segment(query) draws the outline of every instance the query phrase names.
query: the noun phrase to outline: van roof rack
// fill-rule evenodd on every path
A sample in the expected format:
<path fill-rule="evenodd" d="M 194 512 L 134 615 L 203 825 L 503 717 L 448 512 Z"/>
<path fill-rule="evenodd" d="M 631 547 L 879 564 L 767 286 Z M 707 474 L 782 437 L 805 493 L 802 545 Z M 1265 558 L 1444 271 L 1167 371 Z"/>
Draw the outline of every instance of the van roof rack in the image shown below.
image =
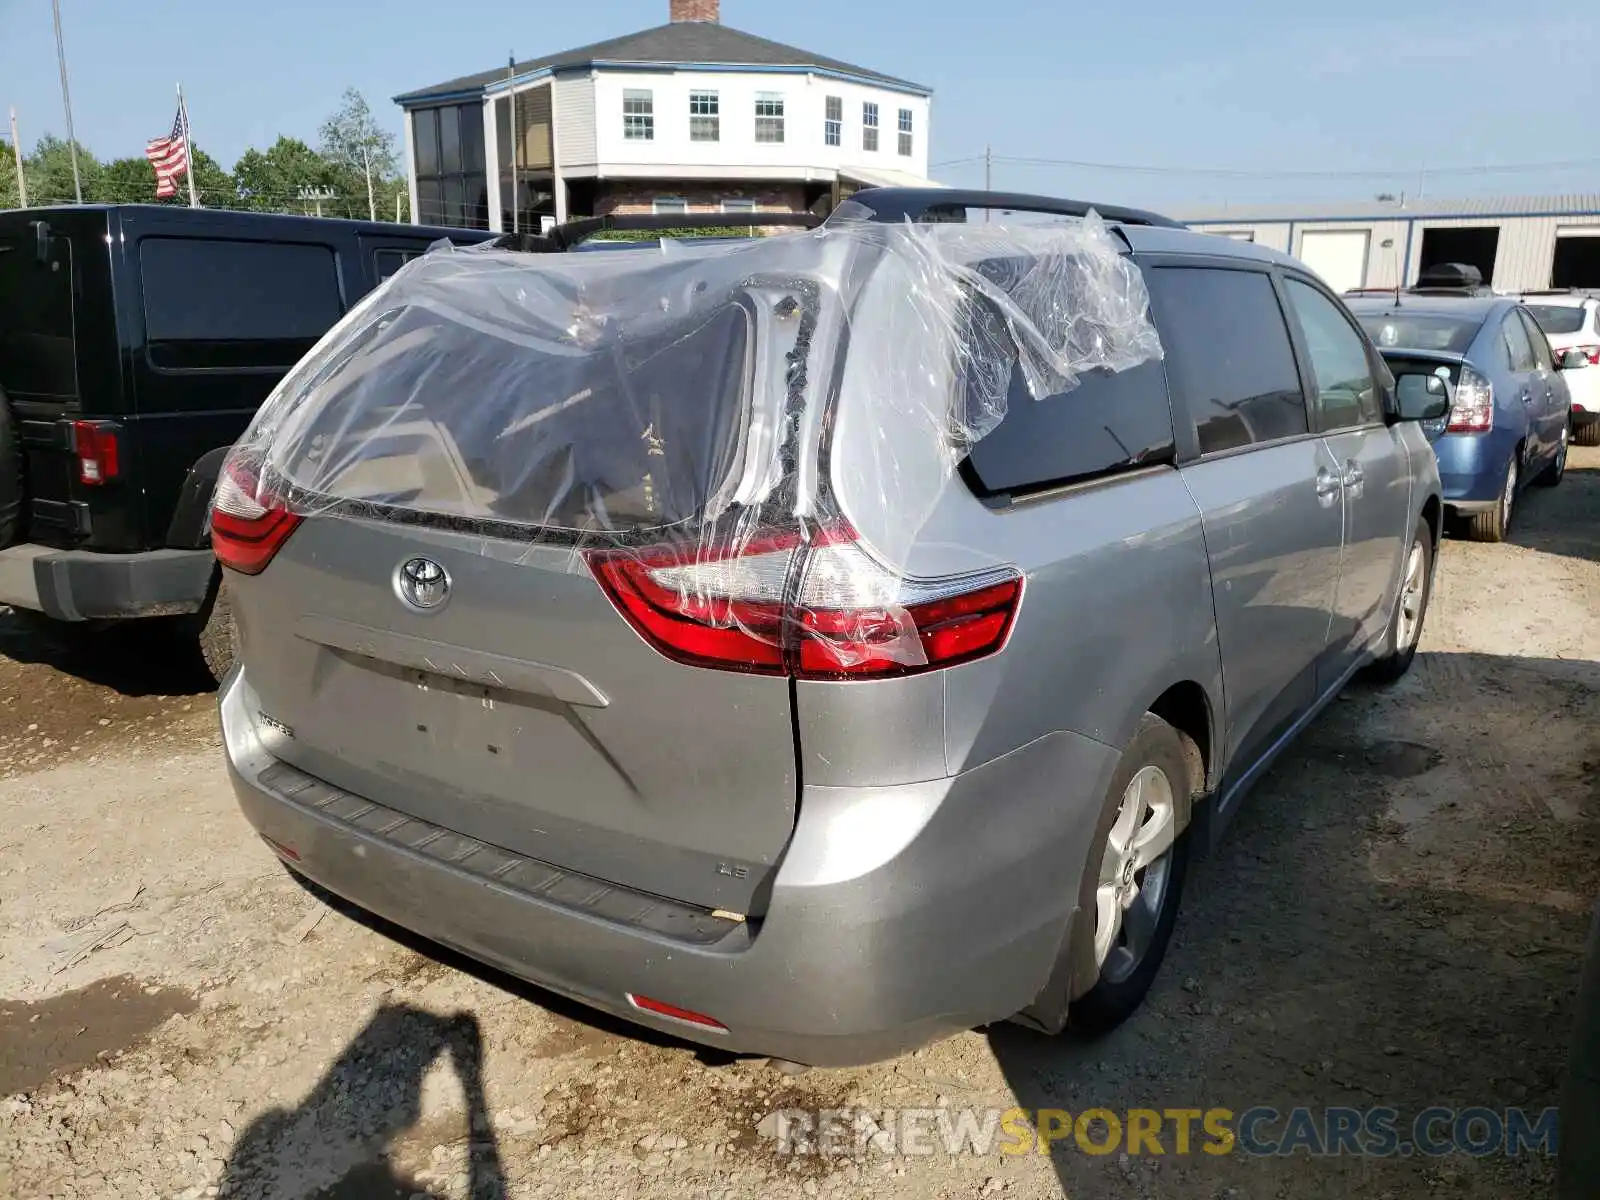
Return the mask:
<path fill-rule="evenodd" d="M 597 217 L 580 218 L 556 225 L 541 233 L 525 232 L 505 234 L 491 242 L 495 247 L 533 253 L 566 251 L 597 233 L 612 231 L 714 230 L 718 229 L 767 227 L 814 228 L 822 224 L 822 218 L 810 212 L 777 213 L 614 214 Z"/>
<path fill-rule="evenodd" d="M 851 194 L 845 202 L 864 208 L 870 220 L 887 224 L 908 220 L 927 223 L 965 222 L 968 209 L 1082 217 L 1093 211 L 1107 221 L 1118 224 L 1186 229 L 1182 223 L 1153 212 L 1125 207 L 1026 194 L 937 188 L 866 188 Z M 567 251 L 597 233 L 612 231 L 650 231 L 774 227 L 814 229 L 825 221 L 813 212 L 762 213 L 618 214 L 572 220 L 539 233 L 523 232 L 502 235 L 491 243 L 498 248 L 535 253 Z"/>
<path fill-rule="evenodd" d="M 1093 211 L 1110 223 L 1173 228 L 1187 228 L 1182 223 L 1156 213 L 1143 210 L 1068 199 L 1016 193 L 936 188 L 895 188 L 862 189 L 847 199 L 867 208 L 875 221 L 893 222 L 907 219 L 920 222 L 963 221 L 967 210 L 1010 211 L 1077 217 L 1082 217 Z"/>

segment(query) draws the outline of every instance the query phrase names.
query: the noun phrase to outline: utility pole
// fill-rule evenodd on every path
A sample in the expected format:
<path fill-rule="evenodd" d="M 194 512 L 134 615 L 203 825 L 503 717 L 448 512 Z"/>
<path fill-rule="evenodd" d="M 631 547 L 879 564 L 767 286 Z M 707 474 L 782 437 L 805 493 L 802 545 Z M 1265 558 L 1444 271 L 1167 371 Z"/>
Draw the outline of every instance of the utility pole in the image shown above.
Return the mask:
<path fill-rule="evenodd" d="M 337 194 L 334 189 L 326 187 L 315 188 L 309 187 L 301 187 L 298 193 L 299 199 L 304 203 L 315 205 L 315 215 L 319 218 L 323 216 L 322 206 L 324 201 L 330 201 L 336 198 Z"/>
<path fill-rule="evenodd" d="M 20 145 L 15 106 L 10 108 L 10 129 L 15 161 L 20 204 L 21 208 L 28 208 L 28 197 L 23 168 L 23 159 Z"/>
<path fill-rule="evenodd" d="M 402 223 L 402 202 L 406 194 L 402 191 L 396 193 L 395 208 L 395 223 L 398 224 Z"/>
<path fill-rule="evenodd" d="M 520 162 L 515 91 L 513 82 L 509 89 L 510 133 L 512 144 L 511 194 L 512 212 L 512 233 L 520 232 L 520 205 L 518 171 Z M 514 53 L 508 56 L 508 81 L 514 80 L 515 72 Z"/>
<path fill-rule="evenodd" d="M 363 144 L 363 155 L 369 204 L 369 219 L 376 223 L 376 210 L 370 159 L 370 147 Z"/>
<path fill-rule="evenodd" d="M 69 150 L 72 165 L 76 203 L 81 205 L 83 201 L 81 182 L 77 157 L 69 90 L 67 62 L 65 57 L 60 14 L 59 0 L 52 0 L 55 37 L 57 48 Z"/>
<path fill-rule="evenodd" d="M 985 157 L 985 191 L 992 191 L 992 146 L 986 146 Z M 991 219 L 991 210 L 985 207 L 984 213 L 986 225 Z"/>

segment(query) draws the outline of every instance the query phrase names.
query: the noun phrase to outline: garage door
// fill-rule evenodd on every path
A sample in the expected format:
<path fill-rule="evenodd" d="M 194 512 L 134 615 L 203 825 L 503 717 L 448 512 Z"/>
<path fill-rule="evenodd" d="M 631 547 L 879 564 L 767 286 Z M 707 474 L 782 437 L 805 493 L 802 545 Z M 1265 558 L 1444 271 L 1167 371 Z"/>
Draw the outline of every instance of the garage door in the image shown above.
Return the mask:
<path fill-rule="evenodd" d="M 1305 231 L 1301 236 L 1299 257 L 1337 292 L 1365 286 L 1370 230 Z"/>

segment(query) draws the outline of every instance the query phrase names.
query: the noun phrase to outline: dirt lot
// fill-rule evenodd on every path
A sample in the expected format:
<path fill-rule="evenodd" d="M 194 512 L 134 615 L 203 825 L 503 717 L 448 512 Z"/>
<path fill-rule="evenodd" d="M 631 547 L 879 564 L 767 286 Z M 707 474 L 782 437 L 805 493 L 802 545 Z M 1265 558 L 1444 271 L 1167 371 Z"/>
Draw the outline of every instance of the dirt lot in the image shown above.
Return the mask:
<path fill-rule="evenodd" d="M 129 638 L 105 654 L 61 655 L 0 620 L 0 1018 L 0 1196 L 731 1197 L 1540 1197 L 1551 1193 L 1551 1163 L 1540 1157 L 1262 1157 L 1088 1154 L 1068 1139 L 1052 1154 L 803 1158 L 777 1154 L 767 1114 L 787 1107 L 1156 1109 L 1388 1105 L 1408 1119 L 1429 1106 L 1543 1109 L 1556 1101 L 1588 908 L 1600 889 L 1600 450 L 1578 450 L 1563 488 L 1527 494 L 1513 546 L 1447 543 L 1419 666 L 1394 690 L 1351 689 L 1254 793 L 1221 852 L 1195 867 L 1173 951 L 1146 1011 L 1103 1042 L 1038 1038 L 1012 1027 L 967 1033 L 891 1064 L 788 1078 L 761 1062 L 722 1062 L 632 1032 L 325 905 L 281 870 L 236 814 L 221 764 L 210 700 L 183 666 Z"/>

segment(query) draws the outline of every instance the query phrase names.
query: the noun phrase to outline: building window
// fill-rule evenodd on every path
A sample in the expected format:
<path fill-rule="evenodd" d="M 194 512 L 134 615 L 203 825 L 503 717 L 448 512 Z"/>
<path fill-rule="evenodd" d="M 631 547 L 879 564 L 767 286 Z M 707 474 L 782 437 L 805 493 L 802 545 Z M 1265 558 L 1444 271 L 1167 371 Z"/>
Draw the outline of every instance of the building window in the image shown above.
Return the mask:
<path fill-rule="evenodd" d="M 756 211 L 756 202 L 752 199 L 723 199 L 721 203 L 721 212 L 731 214 L 735 213 L 742 214 L 748 214 Z"/>
<path fill-rule="evenodd" d="M 842 143 L 842 124 L 843 102 L 841 97 L 829 96 L 825 98 L 825 145 L 838 148 Z"/>
<path fill-rule="evenodd" d="M 639 90 L 629 89 L 624 91 L 624 137 L 628 140 L 654 140 L 653 93 L 649 90 Z"/>
<path fill-rule="evenodd" d="M 418 188 L 417 222 L 425 224 L 488 229 L 488 179 L 484 141 L 484 111 L 480 102 L 413 110 L 413 157 Z M 366 215 L 367 209 L 365 194 L 358 197 L 346 216 Z"/>
<path fill-rule="evenodd" d="M 863 104 L 863 140 L 862 145 L 864 151 L 875 152 L 879 150 L 879 106 L 875 103 L 868 102 Z"/>
<path fill-rule="evenodd" d="M 913 111 L 908 109 L 900 109 L 898 115 L 898 153 L 902 156 L 911 156 L 913 152 Z"/>
<path fill-rule="evenodd" d="M 690 93 L 690 137 L 692 142 L 720 142 L 720 106 L 718 93 L 713 91 L 696 91 Z"/>
<path fill-rule="evenodd" d="M 759 144 L 781 144 L 785 142 L 784 121 L 784 98 L 780 93 L 759 92 L 756 97 L 755 114 L 755 141 Z"/>
<path fill-rule="evenodd" d="M 659 197 L 653 200 L 652 210 L 655 215 L 679 215 L 688 213 L 687 201 L 681 197 Z"/>

